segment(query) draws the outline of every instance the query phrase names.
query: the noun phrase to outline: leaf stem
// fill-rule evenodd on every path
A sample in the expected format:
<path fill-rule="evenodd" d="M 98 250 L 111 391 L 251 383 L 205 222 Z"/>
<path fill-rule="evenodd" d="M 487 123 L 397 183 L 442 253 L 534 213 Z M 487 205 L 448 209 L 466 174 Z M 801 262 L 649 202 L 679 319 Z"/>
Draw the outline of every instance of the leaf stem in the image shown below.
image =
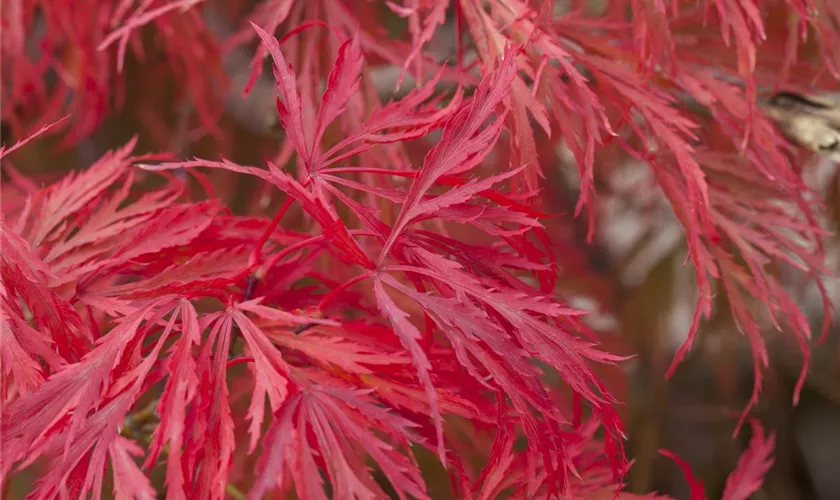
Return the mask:
<path fill-rule="evenodd" d="M 318 307 L 319 310 L 323 311 L 329 302 L 330 302 L 338 296 L 338 294 L 354 284 L 370 277 L 374 273 L 369 271 L 362 274 L 351 279 L 339 286 L 334 289 L 323 298 L 319 304 Z"/>
<path fill-rule="evenodd" d="M 261 259 L 261 251 L 270 236 L 278 226 L 279 222 L 291 205 L 294 200 L 294 197 L 288 196 L 283 205 L 282 205 L 269 225 L 259 239 L 252 252 L 250 259 L 250 265 L 252 266 L 259 263 Z"/>

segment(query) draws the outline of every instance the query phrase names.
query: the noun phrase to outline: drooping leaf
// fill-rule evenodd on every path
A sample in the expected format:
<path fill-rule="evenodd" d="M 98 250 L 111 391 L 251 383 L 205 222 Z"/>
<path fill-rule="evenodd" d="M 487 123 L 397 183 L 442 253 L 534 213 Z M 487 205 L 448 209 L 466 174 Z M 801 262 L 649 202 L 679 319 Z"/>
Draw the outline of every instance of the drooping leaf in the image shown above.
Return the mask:
<path fill-rule="evenodd" d="M 773 434 L 766 435 L 762 426 L 756 420 L 750 420 L 753 434 L 748 447 L 739 459 L 736 468 L 732 471 L 727 479 L 722 498 L 724 500 L 748 500 L 761 486 L 767 473 L 770 469 L 773 463 L 772 455 L 775 443 L 775 438 Z"/>

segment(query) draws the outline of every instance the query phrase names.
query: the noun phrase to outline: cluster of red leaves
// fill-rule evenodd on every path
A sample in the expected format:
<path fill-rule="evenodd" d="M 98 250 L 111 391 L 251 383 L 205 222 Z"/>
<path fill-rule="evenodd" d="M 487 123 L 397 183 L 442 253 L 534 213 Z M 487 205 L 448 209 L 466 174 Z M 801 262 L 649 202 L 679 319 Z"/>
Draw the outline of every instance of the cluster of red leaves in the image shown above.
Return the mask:
<path fill-rule="evenodd" d="M 262 168 L 205 160 L 148 165 L 165 157 L 132 156 L 133 143 L 106 155 L 88 169 L 43 189 L 17 176 L 12 188 L 23 194 L 16 205 L 4 203 L 2 222 L 2 441 L 0 473 L 4 477 L 44 459 L 49 463 L 32 497 L 100 495 L 107 468 L 120 498 L 154 497 L 148 472 L 164 466 L 167 498 L 223 498 L 230 485 L 243 486 L 256 499 L 269 490 L 294 491 L 302 498 L 381 498 L 386 484 L 401 498 L 429 497 L 414 451 L 422 446 L 438 455 L 463 498 L 540 498 L 556 494 L 605 499 L 620 490 L 627 467 L 615 399 L 592 369 L 621 359 L 603 351 L 576 311 L 554 296 L 558 264 L 534 198 L 540 186 L 539 136 L 565 143 L 577 161 L 581 176 L 579 210 L 596 205 L 595 179 L 615 150 L 647 162 L 685 232 L 699 291 L 693 326 L 674 364 L 689 350 L 703 316 L 712 313 L 714 286 L 723 287 L 736 321 L 754 346 L 756 403 L 767 358 L 753 296 L 770 322 L 793 331 L 807 362 L 810 331 L 803 314 L 768 267 L 770 263 L 789 263 L 820 283 L 822 267 L 818 202 L 796 173 L 785 143 L 752 104 L 759 83 L 796 74 L 799 35 L 810 26 L 820 33 L 821 59 L 833 74 L 840 60 L 835 6 L 817 14 L 811 2 L 709 3 L 669 13 L 661 3 L 615 2 L 596 20 L 574 12 L 555 18 L 550 8 L 513 0 L 483 2 L 460 0 L 451 10 L 470 36 L 483 77 L 466 64 L 459 30 L 454 68 L 440 67 L 423 51 L 452 6 L 445 0 L 385 4 L 408 23 L 410 42 L 391 41 L 377 26 L 369 2 L 262 2 L 226 46 L 262 40 L 253 62 L 252 84 L 270 55 L 279 94 L 277 109 L 286 136 L 279 155 Z M 120 98 L 119 71 L 127 50 L 143 55 L 139 27 L 154 23 L 174 74 L 183 76 L 206 133 L 214 133 L 221 87 L 219 47 L 192 0 L 167 3 L 100 2 L 86 9 L 11 0 L 4 5 L 2 46 L 4 87 L 2 118 L 18 131 L 32 130 L 70 111 L 70 144 L 93 132 Z M 198 166 L 256 176 L 286 197 L 273 219 L 234 215 L 218 202 Z M 725 498 L 745 498 L 761 484 L 774 442 L 756 424 L 752 443 L 728 482 Z M 364 68 L 383 63 L 400 65 L 418 81 L 418 87 L 400 99 L 382 104 Z M 792 11 L 802 22 L 789 26 L 780 61 L 756 50 L 765 36 L 759 7 Z M 151 399 L 160 418 L 144 447 L 123 427 Z M 185 178 L 170 171 L 186 172 L 206 187 L 207 200 L 190 199 Z M 35 59 L 25 30 L 37 21 L 45 26 Z M 705 114 L 681 110 L 674 95 L 687 95 L 705 108 Z M 138 188 L 154 171 L 167 178 L 167 187 L 151 190 Z M 464 432 L 494 436 L 488 449 L 466 438 Z M 698 28 L 708 16 L 718 21 L 720 37 Z M 559 374 L 563 387 L 546 386 L 546 371 Z M 489 458 L 479 466 L 465 458 L 479 451 Z M 694 497 L 704 498 L 703 488 L 689 473 Z M 459 84 L 453 93 L 436 90 L 443 80 Z M 294 232 L 282 221 L 295 215 L 302 220 Z M 626 3 L 633 9 L 633 23 L 624 21 Z M 287 36 L 277 40 L 271 35 L 285 24 Z M 727 56 L 731 37 L 735 40 L 735 61 Z"/>
<path fill-rule="evenodd" d="M 279 188 L 310 217 L 321 234 L 275 233 L 265 220 L 230 216 L 214 201 L 174 203 L 184 195 L 183 184 L 141 194 L 133 193 L 132 144 L 101 159 L 82 174 L 30 194 L 23 208 L 3 220 L 4 357 L 3 473 L 46 455 L 54 463 L 37 487 L 38 497 L 100 491 L 106 462 L 112 467 L 117 493 L 143 498 L 153 490 L 131 457 L 143 451 L 118 432 L 127 415 L 143 395 L 163 383 L 157 407 L 161 419 L 152 436 L 144 465 L 153 466 L 165 447 L 169 497 L 222 498 L 229 481 L 235 443 L 235 422 L 250 420 L 248 449 L 263 448 L 251 495 L 258 499 L 267 488 L 292 484 L 303 499 L 323 495 L 319 469 L 324 469 L 338 498 L 382 496 L 363 461 L 368 454 L 400 496 L 427 497 L 419 469 L 406 453 L 413 444 L 430 447 L 457 473 L 464 492 L 485 495 L 499 487 L 481 476 L 473 482 L 462 452 L 444 440 L 443 413 L 461 416 L 480 426 L 502 425 L 489 470 L 539 467 L 540 473 L 521 471 L 520 494 L 610 486 L 623 466 L 615 403 L 587 363 L 616 360 L 579 337 L 579 314 L 523 281 L 522 272 L 541 275 L 544 289 L 552 289 L 544 251 L 529 238 L 540 226 L 526 208 L 493 187 L 523 170 L 523 166 L 479 180 L 466 178 L 492 150 L 508 113 L 504 102 L 515 73 L 513 50 L 466 100 L 458 93 L 442 108 L 429 101 L 435 81 L 369 114 L 359 131 L 324 153 L 319 152 L 325 128 L 344 111 L 357 86 L 364 61 L 356 37 L 342 45 L 314 121 L 305 121 L 296 80 L 274 39 L 257 28 L 274 61 L 282 101 L 278 101 L 280 116 L 307 174 L 302 184 L 269 162 L 269 170 L 200 161 L 144 167 L 159 170 L 205 165 L 255 175 Z M 418 170 L 404 170 L 410 187 L 388 186 L 394 171 L 365 167 L 331 167 L 338 160 L 380 144 L 423 135 L 442 127 L 442 136 Z M 502 243 L 482 248 L 420 227 L 436 222 L 469 224 Z M 564 414 L 534 361 L 558 371 L 574 394 L 574 417 Z M 237 286 L 264 260 L 270 259 L 254 300 L 244 300 Z M 252 370 L 251 386 L 230 391 L 225 374 L 242 361 Z M 247 244 L 264 234 L 269 250 L 250 261 Z M 523 430 L 530 446 L 523 454 L 511 449 L 512 429 Z M 383 210 L 359 204 L 341 188 L 366 192 Z M 366 185 L 340 176 L 359 172 L 387 179 Z M 337 200 L 361 223 L 353 230 L 338 216 Z M 236 414 L 231 403 L 243 395 L 251 397 L 244 416 Z M 400 208 L 390 227 L 378 216 L 387 206 Z M 605 430 L 601 448 L 586 446 L 599 426 Z M 368 313 L 360 321 L 342 317 L 346 308 Z M 225 308 L 198 309 L 197 301 L 207 298 Z M 274 418 L 263 434 L 266 396 Z M 587 401 L 592 417 L 582 420 L 581 400 Z M 424 332 L 416 327 L 411 316 L 427 318 Z M 298 337 L 295 326 L 316 325 Z"/>
<path fill-rule="evenodd" d="M 144 48 L 138 28 L 151 23 L 156 29 L 156 43 L 166 56 L 162 70 L 155 70 L 159 77 L 173 75 L 184 84 L 182 91 L 191 97 L 205 133 L 220 134 L 217 124 L 222 108 L 215 87 L 224 88 L 225 78 L 221 65 L 219 41 L 208 28 L 194 0 L 182 0 L 158 6 L 148 0 L 135 7 L 131 1 L 80 2 L 11 0 L 4 3 L 0 13 L 3 29 L 0 39 L 0 67 L 3 75 L 3 100 L 0 111 L 3 121 L 19 136 L 71 113 L 73 117 L 65 125 L 64 145 L 74 145 L 98 129 L 113 111 L 122 107 L 126 97 L 127 81 L 122 71 L 125 54 L 129 47 L 138 58 L 145 60 L 148 49 Z M 115 54 L 120 58 L 115 65 Z M 146 73 L 148 79 L 156 76 Z"/>

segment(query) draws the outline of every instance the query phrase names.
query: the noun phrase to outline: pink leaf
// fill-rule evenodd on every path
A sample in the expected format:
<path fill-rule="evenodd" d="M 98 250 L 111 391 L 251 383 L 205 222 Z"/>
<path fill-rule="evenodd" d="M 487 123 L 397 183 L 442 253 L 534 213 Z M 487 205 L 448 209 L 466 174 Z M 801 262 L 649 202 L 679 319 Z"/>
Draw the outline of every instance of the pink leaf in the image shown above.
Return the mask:
<path fill-rule="evenodd" d="M 690 489 L 691 500 L 706 500 L 704 486 L 701 480 L 697 479 L 694 475 L 689 464 L 672 452 L 664 449 L 658 450 L 660 454 L 673 460 L 682 470 Z"/>
<path fill-rule="evenodd" d="M 305 161 L 309 159 L 310 151 L 310 142 L 302 120 L 302 111 L 301 98 L 296 79 L 291 65 L 287 63 L 280 49 L 279 44 L 276 39 L 252 22 L 251 24 L 261 40 L 264 48 L 268 51 L 274 62 L 274 72 L 279 90 L 284 100 L 285 104 L 278 98 L 277 103 L 278 111 L 282 124 L 298 153 Z"/>
<path fill-rule="evenodd" d="M 421 383 L 425 389 L 435 426 L 439 457 L 442 463 L 446 464 L 445 453 L 445 445 L 443 439 L 443 424 L 438 405 L 437 393 L 432 382 L 430 374 L 431 366 L 418 341 L 422 338 L 422 334 L 410 321 L 407 314 L 401 310 L 385 290 L 379 278 L 374 281 L 374 294 L 380 310 L 390 321 L 405 350 L 410 354 Z"/>
<path fill-rule="evenodd" d="M 43 126 L 37 131 L 31 134 L 27 137 L 15 143 L 12 147 L 8 148 L 4 145 L 0 146 L 0 159 L 1 159 L 24 146 L 28 143 L 34 140 L 48 131 L 52 128 L 68 119 L 70 116 L 68 115 L 54 122 Z"/>
<path fill-rule="evenodd" d="M 758 491 L 773 463 L 772 455 L 775 443 L 775 438 L 774 434 L 765 435 L 763 427 L 755 420 L 751 420 L 753 435 L 747 449 L 741 456 L 735 470 L 728 476 L 721 500 L 747 500 Z"/>
<path fill-rule="evenodd" d="M 475 166 L 475 158 L 481 158 L 496 139 L 503 123 L 504 116 L 498 117 L 491 126 L 481 129 L 505 97 L 515 73 L 515 59 L 512 51 L 508 51 L 507 57 L 498 68 L 482 80 L 469 104 L 464 107 L 447 123 L 440 141 L 426 156 L 421 172 L 415 179 L 404 204 L 378 259 L 380 265 L 387 256 L 391 247 L 415 213 L 418 205 L 426 193 L 442 175 L 460 173 Z"/>
<path fill-rule="evenodd" d="M 345 41 L 339 49 L 337 58 L 327 80 L 327 87 L 322 97 L 320 110 L 317 117 L 314 138 L 316 144 L 320 142 L 327 127 L 339 116 L 344 113 L 348 99 L 358 92 L 362 68 L 364 61 L 358 36 L 354 36 L 351 40 Z"/>
<path fill-rule="evenodd" d="M 249 452 L 253 451 L 259 440 L 266 394 L 268 397 L 272 411 L 276 411 L 288 396 L 289 369 L 278 350 L 274 347 L 267 337 L 249 318 L 239 311 L 234 310 L 229 313 L 242 333 L 251 355 L 254 357 L 254 388 L 251 405 L 248 412 L 251 423 L 249 430 L 251 435 Z"/>

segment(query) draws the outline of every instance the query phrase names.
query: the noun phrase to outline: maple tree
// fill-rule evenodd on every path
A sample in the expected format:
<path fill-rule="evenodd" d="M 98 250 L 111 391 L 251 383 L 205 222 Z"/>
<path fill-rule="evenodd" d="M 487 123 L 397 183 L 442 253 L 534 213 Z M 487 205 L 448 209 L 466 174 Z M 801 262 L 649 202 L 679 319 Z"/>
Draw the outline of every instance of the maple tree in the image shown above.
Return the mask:
<path fill-rule="evenodd" d="M 822 340 L 832 322 L 824 246 L 823 201 L 802 176 L 809 157 L 789 144 L 755 105 L 761 89 L 772 86 L 828 88 L 839 72 L 840 7 L 826 2 L 768 0 L 756 2 L 611 2 L 595 16 L 588 2 L 575 1 L 562 13 L 550 3 L 517 1 L 358 2 L 269 0 L 262 2 L 97 2 L 80 9 L 49 0 L 7 0 L 2 11 L 3 122 L 19 141 L 3 149 L 2 280 L 0 476 L 5 484 L 21 471 L 38 470 L 31 498 L 101 497 L 134 498 L 433 498 L 426 473 L 438 460 L 456 498 L 667 498 L 655 492 L 630 493 L 625 479 L 632 470 L 622 415 L 622 366 L 636 354 L 589 320 L 614 307 L 615 288 L 593 262 L 597 235 L 615 197 L 604 188 L 629 160 L 645 165 L 649 191 L 679 224 L 696 291 L 693 315 L 667 374 L 672 375 L 692 348 L 703 321 L 724 312 L 752 345 L 753 390 L 734 427 L 748 422 L 752 437 L 721 492 L 724 499 L 746 499 L 759 488 L 773 462 L 774 434 L 752 417 L 769 363 L 764 330 L 776 328 L 798 347 L 803 359 L 793 394 L 795 404 L 807 378 L 813 337 L 808 317 L 783 278 L 792 272 L 816 285 L 824 302 Z M 148 68 L 138 79 L 173 78 L 194 118 L 173 126 L 162 118 L 162 97 L 147 89 L 136 109 L 138 126 L 163 153 L 144 153 L 136 137 L 74 174 L 31 176 L 13 167 L 14 156 L 58 134 L 57 149 L 77 147 L 99 132 L 127 100 L 130 64 Z M 186 158 L 175 148 L 210 137 L 222 152 L 235 150 L 236 141 L 224 124 L 231 81 L 225 58 L 247 46 L 251 57 L 236 101 L 271 84 L 269 107 L 283 138 L 261 165 L 231 161 L 222 154 Z M 244 210 L 233 209 L 218 173 L 256 180 Z M 575 167 L 576 196 L 566 199 L 551 180 L 561 148 Z M 704 484 L 675 452 L 659 450 L 683 469 L 693 498 L 707 498 Z M 393 82 L 403 93 L 383 100 L 373 70 L 398 68 Z M 595 290 L 595 314 L 575 304 L 577 281 Z M 446 29 L 453 30 L 452 53 L 442 58 L 434 45 Z M 213 22 L 221 15 L 241 20 L 224 35 Z"/>

